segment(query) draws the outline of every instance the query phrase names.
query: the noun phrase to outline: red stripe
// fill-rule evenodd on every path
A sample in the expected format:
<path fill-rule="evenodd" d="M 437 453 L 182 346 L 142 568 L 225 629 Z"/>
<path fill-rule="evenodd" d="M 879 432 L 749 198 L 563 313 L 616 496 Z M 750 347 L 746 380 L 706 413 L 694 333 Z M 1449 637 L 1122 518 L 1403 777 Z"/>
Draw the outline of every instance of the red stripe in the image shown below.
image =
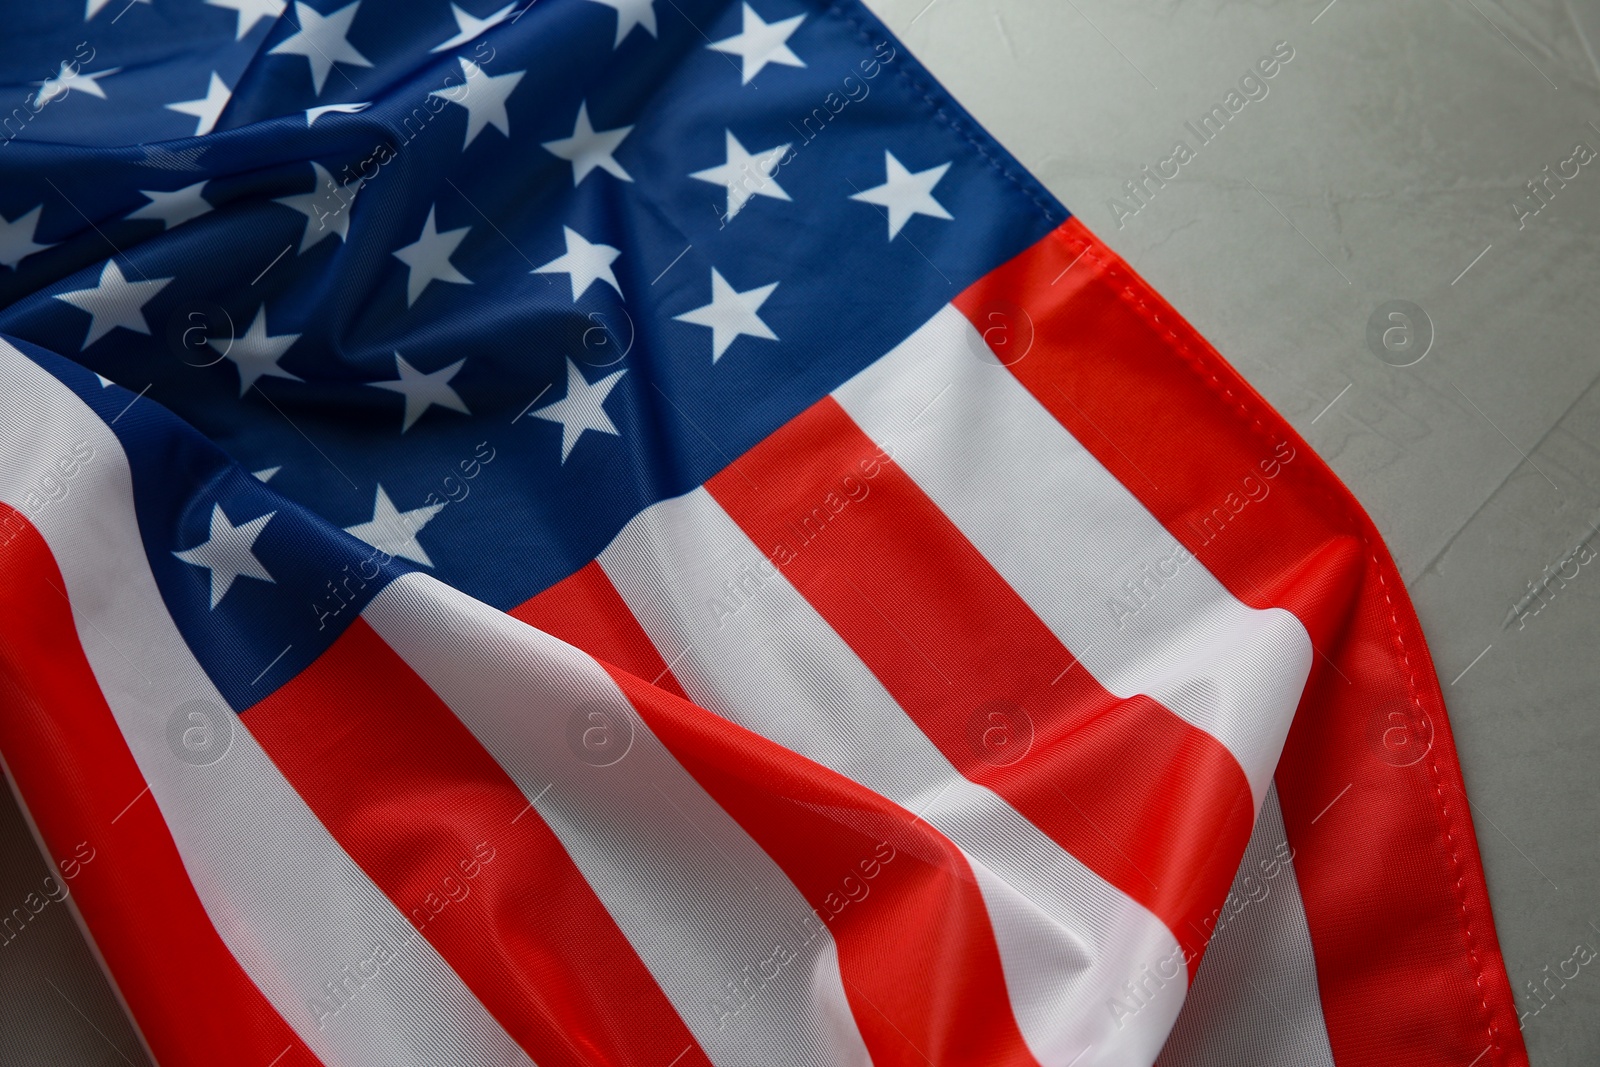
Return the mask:
<path fill-rule="evenodd" d="M 607 667 L 622 670 L 687 699 L 676 677 L 670 671 L 597 561 L 592 561 L 578 571 L 519 606 L 510 609 L 509 614 L 584 651 Z"/>
<path fill-rule="evenodd" d="M 337 841 L 451 966 L 513 1038 L 541 1065 L 648 1064 L 705 1065 L 709 1062 L 632 947 L 557 839 L 510 778 L 449 709 L 363 619 L 358 621 L 297 678 L 242 715 L 248 728 Z"/>
<path fill-rule="evenodd" d="M 862 659 L 906 712 L 964 776 L 993 790 L 1080 861 L 1160 917 L 1181 941 L 1203 941 L 1201 919 L 1227 889 L 1250 833 L 1253 811 L 1249 785 L 1234 756 L 1217 740 L 1144 695 L 1120 700 L 1074 663 L 1072 655 L 972 544 L 898 465 L 882 463 L 875 478 L 850 477 L 880 449 L 831 397 L 823 399 L 740 458 L 739 471 L 715 476 L 706 487 L 754 543 L 784 559 L 776 545 L 790 549 L 783 573 Z"/>
<path fill-rule="evenodd" d="M 1513 998 L 1496 938 L 1458 762 L 1433 665 L 1401 580 L 1374 526 L 1348 491 L 1284 420 L 1168 305 L 1075 219 L 959 296 L 956 305 L 971 321 L 993 325 L 996 310 L 1034 333 L 1033 348 L 1009 369 L 1240 601 L 1255 607 L 1281 606 L 1299 616 L 1319 653 L 1276 776 L 1315 951 L 1323 1006 L 1336 1059 L 1344 1067 L 1405 1063 L 1418 1066 L 1526 1064 Z M 1251 488 L 1262 486 L 1270 495 L 1247 503 Z M 1335 808 L 1317 818 L 1349 786 Z"/>
<path fill-rule="evenodd" d="M 70 893 L 156 1061 L 171 1067 L 242 1063 L 296 1067 L 319 1062 L 252 982 L 221 939 L 196 894 L 166 824 L 102 694 L 81 647 L 62 575 L 45 541 L 20 513 L 0 502 L 0 527 L 16 530 L 0 548 L 0 751 L 55 864 L 57 884 Z M 13 936 L 28 936 L 24 925 Z"/>
<path fill-rule="evenodd" d="M 964 854 L 943 836 L 876 793 L 688 702 L 654 646 L 596 563 L 515 609 L 513 614 L 589 653 L 605 666 L 652 731 L 729 815 L 771 856 L 815 910 L 817 924 L 797 931 L 792 953 L 814 940 L 824 922 L 835 940 L 846 991 L 860 1032 L 876 1067 L 924 1067 L 929 1064 L 1037 1067 L 1014 1021 L 987 909 Z"/>

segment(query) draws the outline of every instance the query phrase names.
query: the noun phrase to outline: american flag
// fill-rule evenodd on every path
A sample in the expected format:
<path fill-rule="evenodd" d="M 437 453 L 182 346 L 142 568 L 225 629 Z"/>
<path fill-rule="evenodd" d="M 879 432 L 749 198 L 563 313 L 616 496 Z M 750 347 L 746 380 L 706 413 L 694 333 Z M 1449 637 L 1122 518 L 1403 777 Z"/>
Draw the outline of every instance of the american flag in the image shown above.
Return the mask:
<path fill-rule="evenodd" d="M 1438 681 L 1403 584 L 1371 521 L 1308 446 L 1189 325 L 989 136 L 865 8 L 849 0 L 413 0 L 46 0 L 8 10 L 0 67 L 8 111 L 0 151 L 0 743 L 7 775 L 150 1059 L 162 1065 L 859 1065 L 1501 1067 L 1526 1063 Z M 28 922 L 27 908 L 0 919 L 7 942 Z"/>

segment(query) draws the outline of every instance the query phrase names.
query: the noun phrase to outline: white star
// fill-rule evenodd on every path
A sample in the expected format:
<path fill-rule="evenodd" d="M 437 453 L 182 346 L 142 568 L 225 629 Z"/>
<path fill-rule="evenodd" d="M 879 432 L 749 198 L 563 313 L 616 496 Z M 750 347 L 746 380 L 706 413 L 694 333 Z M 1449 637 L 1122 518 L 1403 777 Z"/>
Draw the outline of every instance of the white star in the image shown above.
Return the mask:
<path fill-rule="evenodd" d="M 210 520 L 209 539 L 196 547 L 172 553 L 181 561 L 210 570 L 210 607 L 214 610 L 233 585 L 236 578 L 246 576 L 274 583 L 274 579 L 253 553 L 253 545 L 264 527 L 276 515 L 274 511 L 234 527 L 219 504 L 214 504 Z"/>
<path fill-rule="evenodd" d="M 610 265 L 621 255 L 618 249 L 608 245 L 590 242 L 570 227 L 563 227 L 566 247 L 565 254 L 535 269 L 529 273 L 569 273 L 574 303 L 597 281 L 604 281 L 620 294 L 620 288 Z"/>
<path fill-rule="evenodd" d="M 562 463 L 564 464 L 585 431 L 592 430 L 620 437 L 620 432 L 604 410 L 604 403 L 626 370 L 616 371 L 591 384 L 572 360 L 567 359 L 567 391 L 563 398 L 531 413 L 534 417 L 561 424 L 563 428 L 562 441 Z"/>
<path fill-rule="evenodd" d="M 594 169 L 601 168 L 624 182 L 634 180 L 614 158 L 616 149 L 635 127 L 629 126 L 598 132 L 593 129 L 587 114 L 587 103 L 580 105 L 572 137 L 543 143 L 543 147 L 555 155 L 572 162 L 574 186 L 578 185 Z"/>
<path fill-rule="evenodd" d="M 439 280 L 459 284 L 473 284 L 472 280 L 463 275 L 448 261 L 471 227 L 464 227 L 440 233 L 435 228 L 435 210 L 432 206 L 418 240 L 392 253 L 408 266 L 407 300 L 409 308 L 432 281 Z"/>
<path fill-rule="evenodd" d="M 263 483 L 268 483 L 283 468 L 279 465 L 252 472 L 253 476 Z"/>
<path fill-rule="evenodd" d="M 692 173 L 690 177 L 706 182 L 725 186 L 727 193 L 726 219 L 731 219 L 739 213 L 753 195 L 762 195 L 787 201 L 792 199 L 771 176 L 790 147 L 786 144 L 752 154 L 748 152 L 729 129 L 726 133 L 726 161 L 721 165 Z"/>
<path fill-rule="evenodd" d="M 85 21 L 89 21 L 109 4 L 112 0 L 87 0 L 86 6 Z M 154 0 L 135 0 L 140 3 L 150 4 Z M 129 6 L 136 1 L 130 0 Z"/>
<path fill-rule="evenodd" d="M 274 201 L 301 213 L 306 216 L 298 253 L 302 253 L 328 236 L 336 236 L 347 241 L 353 200 L 360 188 L 360 182 L 336 186 L 330 173 L 313 160 L 315 185 L 309 193 L 280 198 Z"/>
<path fill-rule="evenodd" d="M 328 75 L 336 62 L 367 68 L 373 66 L 347 39 L 351 24 L 361 4 L 359 0 L 326 16 L 322 15 L 302 0 L 295 0 L 295 21 L 299 28 L 298 32 L 276 45 L 268 54 L 300 55 L 307 59 L 316 95 L 320 96 Z"/>
<path fill-rule="evenodd" d="M 785 43 L 805 19 L 804 14 L 767 24 L 747 2 L 743 6 L 743 26 L 740 34 L 709 44 L 707 48 L 742 57 L 742 84 L 748 84 L 767 64 L 774 63 L 797 67 L 807 66 Z"/>
<path fill-rule="evenodd" d="M 658 36 L 653 0 L 592 0 L 615 9 L 617 13 L 617 27 L 614 45 L 614 49 L 620 45 L 634 27 L 642 25 L 651 36 Z"/>
<path fill-rule="evenodd" d="M 162 191 L 140 190 L 140 194 L 148 198 L 151 202 L 128 214 L 127 219 L 147 219 L 161 222 L 164 229 L 171 229 L 212 210 L 212 205 L 202 197 L 201 190 L 208 183 L 204 180 L 174 191 Z"/>
<path fill-rule="evenodd" d="M 285 0 L 204 0 L 208 5 L 231 9 L 237 13 L 236 40 L 242 40 L 261 19 L 276 19 L 282 15 L 286 8 Z"/>
<path fill-rule="evenodd" d="M 371 102 L 350 103 L 318 106 L 306 109 L 307 123 L 308 128 L 314 124 L 316 120 L 324 115 L 331 113 L 358 114 L 371 106 Z"/>
<path fill-rule="evenodd" d="M 887 207 L 889 239 L 893 240 L 914 214 L 921 214 L 948 221 L 953 218 L 932 195 L 932 190 L 951 166 L 949 162 L 918 172 L 909 172 L 892 153 L 885 150 L 887 179 L 884 184 L 852 195 L 849 199 Z"/>
<path fill-rule="evenodd" d="M 279 360 L 300 335 L 295 334 L 268 336 L 264 303 L 244 336 L 221 342 L 217 339 L 208 339 L 210 346 L 236 365 L 240 379 L 240 394 L 242 398 L 263 375 L 298 381 L 304 380 L 279 366 Z"/>
<path fill-rule="evenodd" d="M 448 89 L 434 91 L 429 95 L 439 97 L 463 107 L 468 111 L 468 120 L 463 151 L 485 127 L 491 125 L 509 137 L 509 118 L 506 107 L 506 99 L 522 79 L 527 71 L 517 71 L 495 76 L 486 75 L 473 61 L 461 56 L 459 60 L 466 81 L 462 84 Z"/>
<path fill-rule="evenodd" d="M 8 221 L 0 213 L 0 265 L 16 270 L 21 260 L 28 256 L 54 246 L 54 244 L 37 244 L 37 231 L 42 209 L 42 203 L 13 221 Z"/>
<path fill-rule="evenodd" d="M 192 116 L 198 120 L 194 136 L 204 136 L 212 131 L 231 97 L 231 91 L 214 70 L 210 76 L 206 95 L 198 99 L 164 105 L 168 109 Z"/>
<path fill-rule="evenodd" d="M 779 340 L 758 315 L 759 309 L 778 286 L 777 282 L 742 292 L 736 291 L 713 267 L 711 271 L 712 299 L 710 304 L 676 316 L 674 320 L 712 328 L 713 363 L 717 362 L 739 335 L 745 335 L 771 340 Z"/>
<path fill-rule="evenodd" d="M 417 370 L 396 352 L 398 380 L 366 383 L 371 386 L 401 393 L 405 398 L 402 434 L 410 429 L 431 406 L 438 405 L 470 416 L 470 411 L 455 390 L 448 384 L 464 365 L 463 359 L 430 374 Z"/>
<path fill-rule="evenodd" d="M 104 89 L 98 84 L 99 80 L 120 71 L 120 67 L 99 71 L 92 74 L 84 74 L 72 61 L 62 61 L 57 77 L 34 83 L 40 87 L 35 97 L 33 106 L 36 110 L 57 99 L 63 98 L 75 89 L 103 100 L 107 99 Z"/>
<path fill-rule="evenodd" d="M 451 4 L 452 10 L 459 32 L 454 36 L 430 50 L 430 54 L 446 51 L 472 40 L 494 26 L 505 20 L 516 6 L 515 1 L 482 19 L 478 19 L 455 4 Z"/>
<path fill-rule="evenodd" d="M 147 335 L 151 332 L 142 310 L 143 306 L 156 296 L 173 278 L 128 282 L 114 260 L 108 260 L 103 269 L 98 285 L 93 288 L 59 294 L 55 297 L 91 314 L 91 322 L 81 349 L 84 349 L 119 326 Z"/>
<path fill-rule="evenodd" d="M 346 528 L 346 532 L 389 556 L 401 557 L 429 567 L 435 566 L 415 535 L 446 505 L 442 502 L 402 512 L 397 510 L 380 483 L 377 488 L 373 517 L 369 522 Z"/>

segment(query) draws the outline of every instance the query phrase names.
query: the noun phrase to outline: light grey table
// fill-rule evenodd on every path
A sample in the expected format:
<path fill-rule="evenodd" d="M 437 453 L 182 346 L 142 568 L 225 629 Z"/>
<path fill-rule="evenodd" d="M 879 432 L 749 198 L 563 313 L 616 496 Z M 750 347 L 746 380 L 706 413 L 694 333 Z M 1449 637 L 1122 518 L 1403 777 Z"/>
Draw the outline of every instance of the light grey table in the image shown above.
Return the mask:
<path fill-rule="evenodd" d="M 1511 978 L 1517 988 L 1569 957 L 1580 940 L 1600 948 L 1600 559 L 1578 551 L 1600 520 L 1600 301 L 1600 157 L 1549 190 L 1537 215 L 1525 183 L 1566 168 L 1578 140 L 1600 152 L 1600 4 L 1595 0 L 1291 0 L 868 0 L 876 11 L 1002 142 L 1191 320 L 1310 440 L 1373 514 L 1406 578 L 1443 676 Z M 0 953 L 0 1063 L 143 1064 L 137 1044 L 64 907 L 52 906 Z M 1535 1067 L 1591 1067 L 1600 1062 L 1600 966 L 1589 966 L 1524 1026 Z M 1295 56 L 1172 180 L 1138 205 L 1124 191 L 1281 40 Z M 1368 350 L 1368 319 L 1393 299 L 1417 304 L 1431 323 L 1432 343 L 1422 361 Z M 0 899 L 20 898 L 45 875 L 15 808 L 0 802 Z"/>

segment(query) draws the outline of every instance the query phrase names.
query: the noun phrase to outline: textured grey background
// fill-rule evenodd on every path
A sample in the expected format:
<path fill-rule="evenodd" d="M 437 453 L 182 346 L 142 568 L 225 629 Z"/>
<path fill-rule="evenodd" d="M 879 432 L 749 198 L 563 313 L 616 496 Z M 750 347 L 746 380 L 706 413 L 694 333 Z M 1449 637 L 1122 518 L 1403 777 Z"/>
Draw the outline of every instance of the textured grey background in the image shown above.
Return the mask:
<path fill-rule="evenodd" d="M 1569 157 L 1577 140 L 1600 151 L 1600 1 L 1581 0 L 1137 0 L 869 0 L 870 5 L 992 133 L 1199 328 L 1332 464 L 1377 521 L 1409 585 L 1441 673 L 1475 814 L 1509 974 L 1529 1015 L 1523 1025 L 1535 1067 L 1591 1067 L 1600 1062 L 1600 960 L 1583 969 L 1545 1006 L 1524 991 L 1586 944 L 1600 949 L 1600 562 L 1572 555 L 1600 523 L 1600 300 L 1600 158 L 1586 166 L 1522 227 L 1511 204 L 1528 182 Z M 63 906 L 51 905 L 0 953 L 0 1064 L 143 1064 L 137 1044 Z M 1107 202 L 1178 139 L 1280 40 L 1296 50 L 1263 99 L 1251 103 L 1121 227 Z M 1381 303 L 1409 299 L 1427 312 L 1437 337 L 1421 363 L 1397 370 L 1367 350 L 1367 320 Z M 0 903 L 7 911 L 47 874 L 14 807 L 0 801 Z M 1534 583 L 1542 592 L 1507 626 L 1507 615 Z"/>

